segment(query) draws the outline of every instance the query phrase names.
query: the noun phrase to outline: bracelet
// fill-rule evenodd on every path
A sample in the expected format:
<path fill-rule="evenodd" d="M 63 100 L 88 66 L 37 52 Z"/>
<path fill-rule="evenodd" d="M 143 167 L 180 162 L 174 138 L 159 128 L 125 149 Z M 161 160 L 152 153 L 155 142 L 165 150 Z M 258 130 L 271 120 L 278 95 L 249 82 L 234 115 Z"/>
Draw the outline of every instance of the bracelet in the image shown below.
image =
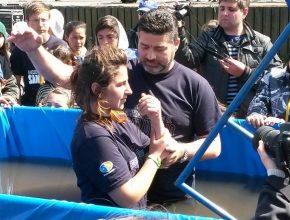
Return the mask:
<path fill-rule="evenodd" d="M 188 158 L 188 152 L 186 148 L 184 148 L 184 153 L 182 158 L 180 158 L 179 163 L 181 163 L 185 162 Z"/>
<path fill-rule="evenodd" d="M 161 161 L 160 157 L 158 157 L 155 159 L 150 155 L 148 156 L 147 157 L 147 158 L 152 160 L 156 165 L 159 169 L 161 165 Z"/>

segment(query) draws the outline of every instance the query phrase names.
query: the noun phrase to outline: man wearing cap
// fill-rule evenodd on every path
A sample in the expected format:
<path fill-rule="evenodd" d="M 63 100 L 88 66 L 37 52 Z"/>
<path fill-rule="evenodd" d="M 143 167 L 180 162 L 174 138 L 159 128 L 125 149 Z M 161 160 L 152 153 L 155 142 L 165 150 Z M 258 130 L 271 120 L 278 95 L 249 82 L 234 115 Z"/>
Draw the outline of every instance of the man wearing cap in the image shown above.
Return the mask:
<path fill-rule="evenodd" d="M 147 12 L 151 10 L 156 9 L 158 8 L 158 4 L 154 1 L 146 0 L 141 0 L 140 2 L 137 10 L 138 14 L 138 21 L 142 15 Z M 138 48 L 138 39 L 137 30 L 138 26 L 136 25 L 133 29 L 129 29 L 127 32 L 127 36 L 129 41 L 129 48 Z"/>

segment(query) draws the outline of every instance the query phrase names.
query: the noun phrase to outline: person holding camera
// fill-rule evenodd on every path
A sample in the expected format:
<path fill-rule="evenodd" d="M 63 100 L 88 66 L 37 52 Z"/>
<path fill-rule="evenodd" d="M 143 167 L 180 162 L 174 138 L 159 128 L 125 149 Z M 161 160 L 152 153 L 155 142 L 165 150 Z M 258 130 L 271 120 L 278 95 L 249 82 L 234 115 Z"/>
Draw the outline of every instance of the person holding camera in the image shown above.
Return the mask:
<path fill-rule="evenodd" d="M 187 60 L 183 57 L 186 56 L 187 58 L 189 52 L 188 47 L 188 43 L 189 43 L 185 26 L 184 18 L 191 15 L 190 4 L 192 3 L 190 2 L 187 4 L 179 4 L 177 1 L 176 4 L 174 6 L 173 12 L 172 12 L 176 18 L 177 22 L 178 31 L 178 35 L 181 41 L 177 51 L 176 52 L 174 59 L 181 64 L 185 66 L 187 66 Z"/>
<path fill-rule="evenodd" d="M 286 173 L 283 170 L 279 169 L 275 162 L 266 152 L 264 143 L 260 139 L 257 150 L 262 162 L 266 169 L 268 177 L 267 178 L 264 186 L 259 196 L 259 197 L 254 219 L 258 220 L 261 219 L 265 220 L 266 219 L 290 219 L 290 193 L 289 176 L 284 174 Z"/>
<path fill-rule="evenodd" d="M 289 100 L 290 96 L 290 89 L 289 85 L 290 81 L 290 66 L 289 68 L 290 62 L 288 64 L 284 69 L 280 68 L 274 68 L 267 74 L 263 77 L 255 95 L 249 106 L 248 113 L 246 120 L 255 127 L 258 127 L 266 125 L 272 126 L 276 123 L 282 123 L 289 120 L 289 114 L 290 104 Z"/>
<path fill-rule="evenodd" d="M 272 46 L 270 38 L 252 29 L 245 21 L 245 19 L 249 12 L 249 8 L 250 0 L 236 0 L 232 1 L 224 0 L 220 0 L 218 10 L 218 26 L 207 31 L 203 31 L 200 36 L 186 47 L 187 49 L 177 51 L 178 57 L 183 55 L 184 59 L 183 64 L 192 69 L 197 68 L 200 74 L 209 81 L 218 99 L 224 104 L 229 105 L 249 77 Z M 257 82 L 245 99 L 237 111 L 236 117 L 245 118 L 246 116 L 249 104 L 256 92 Z M 280 58 L 276 55 L 267 68 L 269 69 L 282 65 Z M 181 48 L 183 42 L 187 43 L 181 39 Z"/>

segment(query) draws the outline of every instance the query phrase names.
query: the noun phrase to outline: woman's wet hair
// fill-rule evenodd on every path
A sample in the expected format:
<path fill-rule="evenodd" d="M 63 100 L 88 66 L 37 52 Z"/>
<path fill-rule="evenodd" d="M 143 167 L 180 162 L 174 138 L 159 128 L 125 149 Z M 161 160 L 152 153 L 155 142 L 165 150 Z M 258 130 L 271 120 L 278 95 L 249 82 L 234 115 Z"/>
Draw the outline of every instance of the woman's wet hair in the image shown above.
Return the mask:
<path fill-rule="evenodd" d="M 105 46 L 107 47 L 97 48 L 92 50 L 91 53 L 84 58 L 84 62 L 74 71 L 71 77 L 72 93 L 77 104 L 87 115 L 90 119 L 93 114 L 91 107 L 91 103 L 95 101 L 97 103 L 101 102 L 100 97 L 102 90 L 108 86 L 113 79 L 116 73 L 117 69 L 121 66 L 127 66 L 127 57 L 125 53 L 122 49 L 114 48 L 110 46 Z M 97 105 L 99 109 L 95 109 L 98 113 L 99 117 L 101 117 L 102 108 L 101 104 Z M 97 82 L 98 86 L 95 91 L 92 91 L 92 84 Z"/>

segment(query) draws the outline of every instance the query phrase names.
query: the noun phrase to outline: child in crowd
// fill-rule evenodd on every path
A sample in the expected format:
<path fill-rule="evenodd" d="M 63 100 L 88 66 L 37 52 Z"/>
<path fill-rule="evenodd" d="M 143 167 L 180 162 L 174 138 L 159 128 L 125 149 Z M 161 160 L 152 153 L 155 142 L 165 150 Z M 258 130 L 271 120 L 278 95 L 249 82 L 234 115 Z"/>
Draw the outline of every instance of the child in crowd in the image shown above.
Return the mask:
<path fill-rule="evenodd" d="M 11 70 L 10 65 L 9 59 L 10 53 L 9 53 L 7 40 L 8 34 L 4 25 L 1 21 L 0 23 L 0 105 L 6 107 L 17 104 L 17 100 L 19 99 L 19 89 L 17 85 L 16 79 Z"/>
<path fill-rule="evenodd" d="M 64 33 L 64 37 L 73 53 L 76 63 L 80 64 L 82 62 L 87 50 L 85 46 L 86 38 L 86 25 L 84 22 L 80 21 L 70 21 L 72 22 L 68 22 L 65 26 Z"/>
<path fill-rule="evenodd" d="M 71 94 L 70 90 L 69 90 L 59 87 L 55 88 L 48 94 L 46 101 L 45 99 L 44 101 L 44 106 L 45 106 L 53 108 L 62 108 L 66 109 L 72 107 L 73 103 L 71 98 Z"/>
<path fill-rule="evenodd" d="M 63 62 L 63 63 L 74 66 L 75 64 L 74 57 L 69 47 L 65 45 L 60 45 L 58 46 L 52 50 L 52 54 Z M 42 106 L 47 97 L 51 91 L 55 89 L 55 87 L 53 84 L 46 80 L 44 84 L 40 87 L 37 93 L 36 100 L 36 106 Z"/>
<path fill-rule="evenodd" d="M 123 26 L 117 18 L 111 15 L 107 15 L 105 16 L 100 18 L 95 29 L 95 33 L 96 41 L 95 43 L 96 47 L 102 47 L 106 45 L 110 45 L 114 47 L 116 47 L 120 49 L 124 49 L 129 60 L 137 59 L 137 49 L 133 49 L 129 48 L 129 43 L 126 32 L 125 31 Z"/>

